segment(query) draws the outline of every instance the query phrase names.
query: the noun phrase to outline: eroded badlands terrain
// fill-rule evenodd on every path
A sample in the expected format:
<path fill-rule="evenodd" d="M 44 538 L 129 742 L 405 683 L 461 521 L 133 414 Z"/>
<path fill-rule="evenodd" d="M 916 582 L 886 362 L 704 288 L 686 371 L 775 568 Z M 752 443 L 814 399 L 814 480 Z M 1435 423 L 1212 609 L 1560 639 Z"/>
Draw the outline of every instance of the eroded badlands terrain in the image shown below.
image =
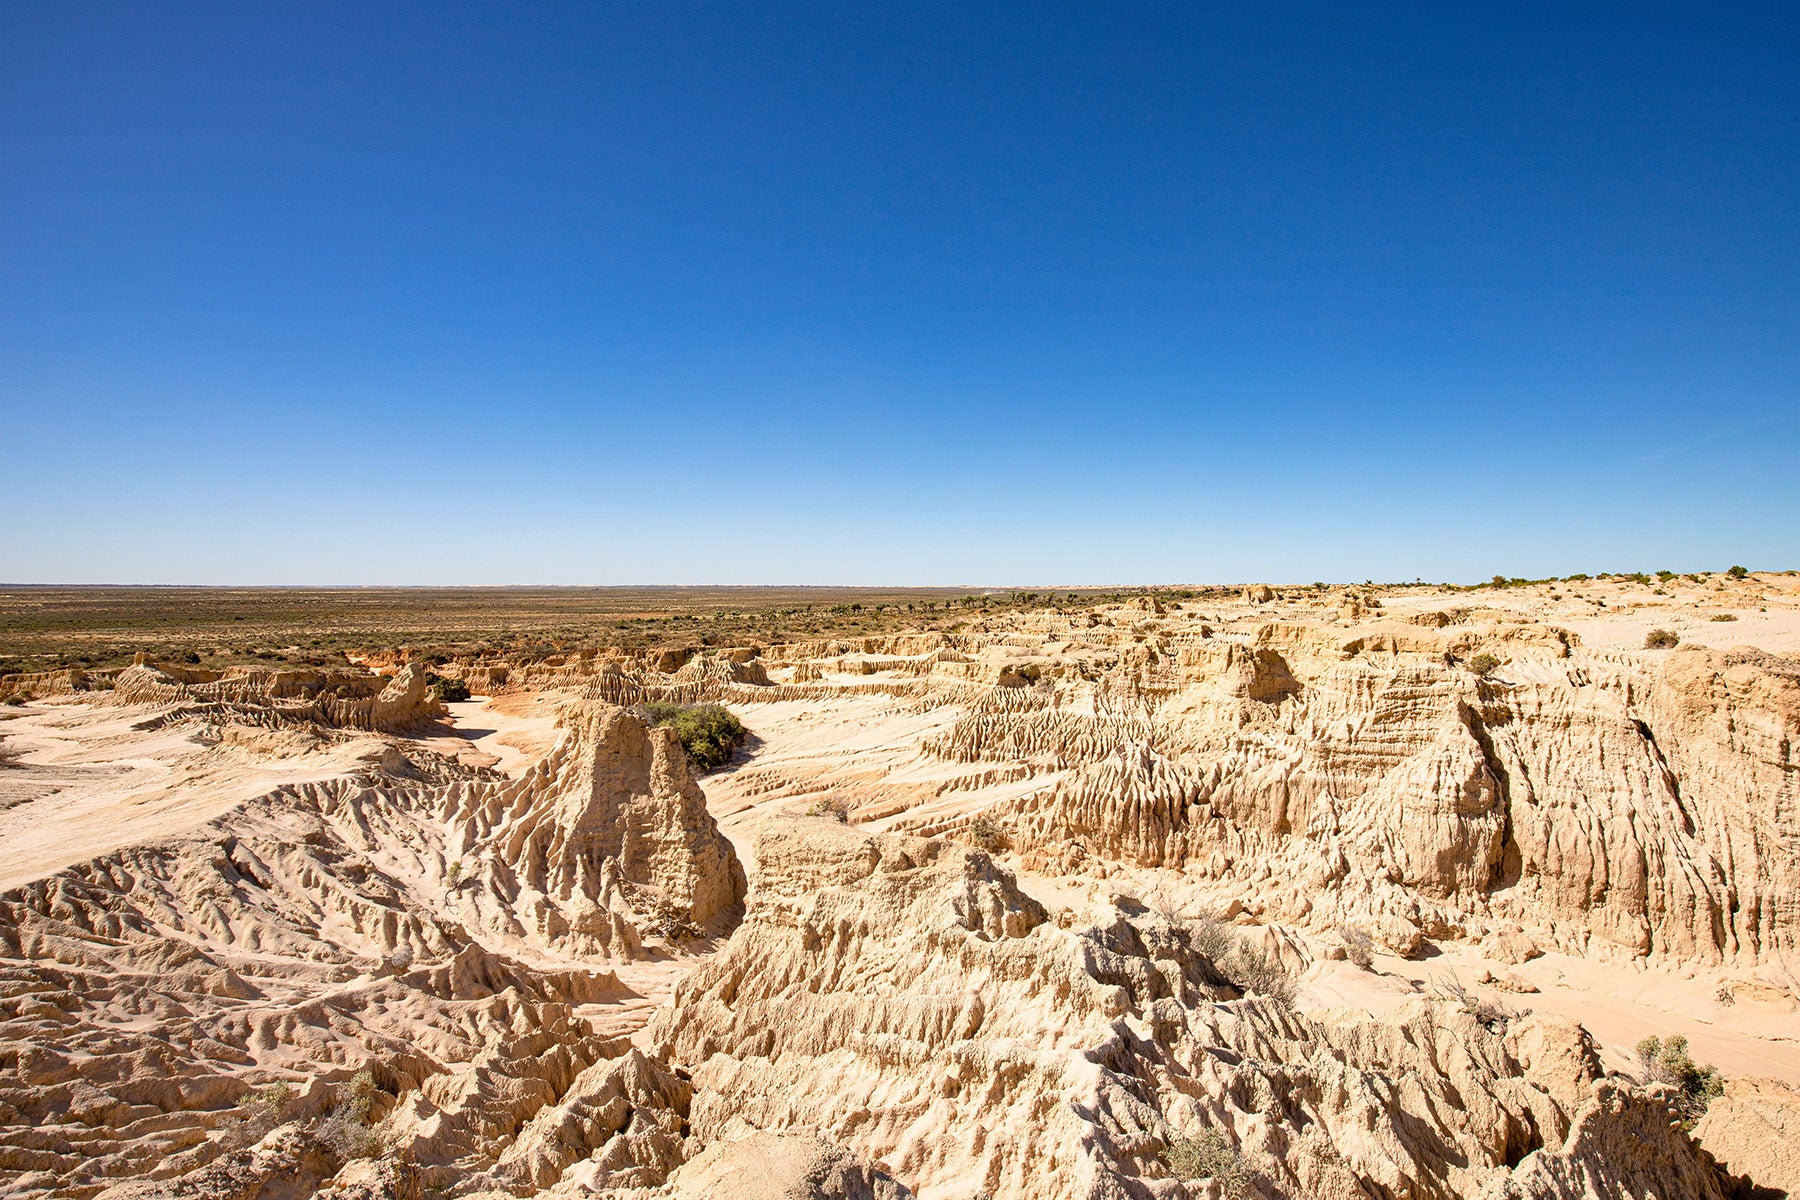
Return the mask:
<path fill-rule="evenodd" d="M 923 1197 L 929 1200 L 1120 1197 L 1773 1197 L 1800 1185 L 1800 579 L 1754 575 L 1646 585 L 1611 580 L 1453 594 L 1424 589 L 1271 588 L 984 613 L 949 631 L 432 664 L 477 697 L 442 705 L 421 663 L 391 652 L 353 670 L 216 672 L 147 660 L 123 670 L 0 679 L 0 905 L 0 1193 L 44 1197 Z M 751 734 L 730 766 L 698 776 L 675 734 L 642 718 L 646 702 L 727 705 Z M 1701 1087 L 1635 1047 L 1679 1036 L 1722 1083 Z M 1651 629 L 1675 632 L 1675 648 L 1645 648 Z"/>

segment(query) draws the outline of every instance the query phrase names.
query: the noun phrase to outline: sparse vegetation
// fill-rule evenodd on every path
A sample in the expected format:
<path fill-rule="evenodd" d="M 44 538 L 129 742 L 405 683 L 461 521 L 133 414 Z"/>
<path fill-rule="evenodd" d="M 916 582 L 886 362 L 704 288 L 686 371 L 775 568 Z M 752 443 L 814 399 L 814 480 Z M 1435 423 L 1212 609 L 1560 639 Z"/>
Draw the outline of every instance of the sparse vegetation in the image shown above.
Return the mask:
<path fill-rule="evenodd" d="M 1487 678 L 1502 665 L 1501 660 L 1491 653 L 1485 651 L 1475 655 L 1467 661 L 1468 668 L 1479 677 Z"/>
<path fill-rule="evenodd" d="M 294 1089 L 287 1082 L 277 1082 L 264 1087 L 251 1089 L 242 1094 L 237 1101 L 239 1125 L 232 1140 L 247 1145 L 258 1141 L 282 1122 L 282 1118 L 294 1098 Z"/>
<path fill-rule="evenodd" d="M 1342 926 L 1337 929 L 1337 934 L 1345 948 L 1347 960 L 1361 969 L 1368 970 L 1372 966 L 1374 950 L 1372 938 L 1367 931 L 1356 927 Z"/>
<path fill-rule="evenodd" d="M 1007 840 L 1003 831 L 993 822 L 984 816 L 978 815 L 969 822 L 968 831 L 971 842 L 979 848 L 990 853 L 995 853 L 1006 849 Z"/>
<path fill-rule="evenodd" d="M 1724 1084 L 1716 1068 L 1697 1064 L 1689 1054 L 1687 1038 L 1676 1034 L 1665 1040 L 1652 1036 L 1640 1041 L 1635 1048 L 1647 1081 L 1670 1085 L 1676 1090 L 1677 1098 L 1675 1103 L 1678 1125 L 1689 1131 L 1705 1112 L 1711 1100 L 1722 1093 Z"/>
<path fill-rule="evenodd" d="M 828 797 L 817 800 L 810 805 L 806 811 L 807 815 L 818 817 L 826 817 L 842 823 L 848 821 L 848 810 L 843 800 Z"/>
<path fill-rule="evenodd" d="M 442 703 L 454 703 L 466 701 L 471 698 L 471 693 L 466 683 L 458 678 L 445 677 L 428 672 L 426 676 L 430 691 Z"/>
<path fill-rule="evenodd" d="M 1726 574 L 1735 579 L 1744 579 L 1749 573 L 1748 569 L 1740 565 L 1734 565 L 1729 567 Z"/>
<path fill-rule="evenodd" d="M 639 707 L 640 714 L 653 726 L 665 726 L 674 730 L 690 761 L 702 771 L 713 770 L 726 765 L 747 736 L 747 731 L 738 718 L 726 708 L 717 704 L 687 705 L 660 701 L 645 703 Z"/>
<path fill-rule="evenodd" d="M 1256 1175 L 1241 1154 L 1219 1130 L 1207 1128 L 1192 1136 L 1172 1136 L 1163 1144 L 1159 1156 L 1172 1175 L 1186 1183 L 1210 1178 L 1218 1183 L 1224 1196 L 1237 1200 L 1249 1195 Z"/>
<path fill-rule="evenodd" d="M 1645 648 L 1652 649 L 1665 649 L 1672 648 L 1679 644 L 1680 638 L 1678 634 L 1672 631 L 1658 628 L 1651 631 L 1647 634 L 1644 643 Z"/>
<path fill-rule="evenodd" d="M 1528 1015 L 1530 1010 L 1514 1010 L 1497 1001 L 1473 992 L 1452 976 L 1433 980 L 1432 993 L 1441 999 L 1458 1003 L 1492 1033 L 1503 1033 L 1509 1024 Z"/>
<path fill-rule="evenodd" d="M 1733 622 L 1738 619 L 1736 615 L 1731 613 L 1721 613 L 1713 615 L 1709 619 L 1713 622 Z"/>
<path fill-rule="evenodd" d="M 1293 1004 L 1297 985 L 1290 971 L 1279 959 L 1248 943 L 1239 932 L 1210 914 L 1203 914 L 1186 922 L 1192 947 L 1208 958 L 1221 975 L 1240 991 L 1267 996 L 1285 1006 Z"/>
<path fill-rule="evenodd" d="M 317 1124 L 314 1132 L 317 1139 L 341 1157 L 347 1159 L 374 1157 L 382 1151 L 381 1140 L 368 1123 L 376 1089 L 371 1072 L 365 1069 L 358 1072 L 346 1083 L 339 1086 L 336 1102 L 331 1113 Z"/>

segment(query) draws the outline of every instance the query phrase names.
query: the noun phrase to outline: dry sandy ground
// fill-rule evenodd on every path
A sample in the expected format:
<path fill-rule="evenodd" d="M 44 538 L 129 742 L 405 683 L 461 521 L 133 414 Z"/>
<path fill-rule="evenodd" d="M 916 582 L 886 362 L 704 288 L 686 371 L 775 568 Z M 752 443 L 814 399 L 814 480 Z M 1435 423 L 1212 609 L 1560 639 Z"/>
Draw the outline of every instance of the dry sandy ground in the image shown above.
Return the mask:
<path fill-rule="evenodd" d="M 380 752 L 381 741 L 369 737 L 330 743 L 298 731 L 231 731 L 213 745 L 200 740 L 190 725 L 143 731 L 134 727 L 156 717 L 154 710 L 99 707 L 71 700 L 10 708 L 2 730 L 18 764 L 0 776 L 0 891 L 122 847 L 187 831 L 283 783 L 321 780 L 353 772 L 365 755 Z"/>
<path fill-rule="evenodd" d="M 486 767 L 516 777 L 544 755 L 554 745 L 559 704 L 555 698 L 532 693 L 522 693 L 494 698 L 481 697 L 445 706 L 450 710 L 449 728 L 440 736 L 417 739 L 421 746 L 473 766 Z"/>
<path fill-rule="evenodd" d="M 1739 581 L 1718 575 L 1698 584 L 1683 578 L 1646 585 L 1633 582 L 1593 581 L 1446 594 L 1436 589 L 1382 593 L 1383 606 L 1398 613 L 1441 609 L 1451 603 L 1506 611 L 1571 629 L 1591 649 L 1641 650 L 1646 635 L 1655 628 L 1676 632 L 1683 641 L 1721 650 L 1747 645 L 1775 654 L 1800 655 L 1800 576 L 1766 575 Z"/>

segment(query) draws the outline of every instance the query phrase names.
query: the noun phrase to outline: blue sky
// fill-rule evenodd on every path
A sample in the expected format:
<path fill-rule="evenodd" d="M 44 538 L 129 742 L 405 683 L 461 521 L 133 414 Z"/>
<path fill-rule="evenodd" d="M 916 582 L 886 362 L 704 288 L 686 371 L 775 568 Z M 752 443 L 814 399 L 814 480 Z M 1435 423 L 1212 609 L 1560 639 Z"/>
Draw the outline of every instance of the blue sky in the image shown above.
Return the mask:
<path fill-rule="evenodd" d="M 0 6 L 0 433 L 7 448 L 0 581 L 233 583 L 1065 583 L 1480 578 L 1603 570 L 1800 566 L 1800 10 L 1791 5 L 645 5 L 18 4 Z"/>

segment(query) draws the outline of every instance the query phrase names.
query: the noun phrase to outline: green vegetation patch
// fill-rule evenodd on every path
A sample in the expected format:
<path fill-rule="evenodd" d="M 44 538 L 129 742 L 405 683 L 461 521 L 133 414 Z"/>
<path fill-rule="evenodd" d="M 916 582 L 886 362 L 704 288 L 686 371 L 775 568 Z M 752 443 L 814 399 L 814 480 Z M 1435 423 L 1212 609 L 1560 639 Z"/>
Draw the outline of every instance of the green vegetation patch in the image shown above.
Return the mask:
<path fill-rule="evenodd" d="M 724 707 L 716 704 L 686 705 L 671 702 L 653 701 L 639 705 L 639 712 L 650 725 L 673 728 L 692 763 L 702 771 L 713 770 L 725 765 L 746 739 L 747 731 L 737 717 Z"/>
<path fill-rule="evenodd" d="M 1687 1038 L 1677 1035 L 1664 1040 L 1652 1036 L 1640 1041 L 1635 1048 L 1647 1081 L 1668 1084 L 1676 1090 L 1674 1105 L 1678 1126 L 1684 1130 L 1691 1130 L 1705 1112 L 1711 1100 L 1723 1093 L 1724 1081 L 1714 1066 L 1697 1064 L 1689 1054 Z"/>

